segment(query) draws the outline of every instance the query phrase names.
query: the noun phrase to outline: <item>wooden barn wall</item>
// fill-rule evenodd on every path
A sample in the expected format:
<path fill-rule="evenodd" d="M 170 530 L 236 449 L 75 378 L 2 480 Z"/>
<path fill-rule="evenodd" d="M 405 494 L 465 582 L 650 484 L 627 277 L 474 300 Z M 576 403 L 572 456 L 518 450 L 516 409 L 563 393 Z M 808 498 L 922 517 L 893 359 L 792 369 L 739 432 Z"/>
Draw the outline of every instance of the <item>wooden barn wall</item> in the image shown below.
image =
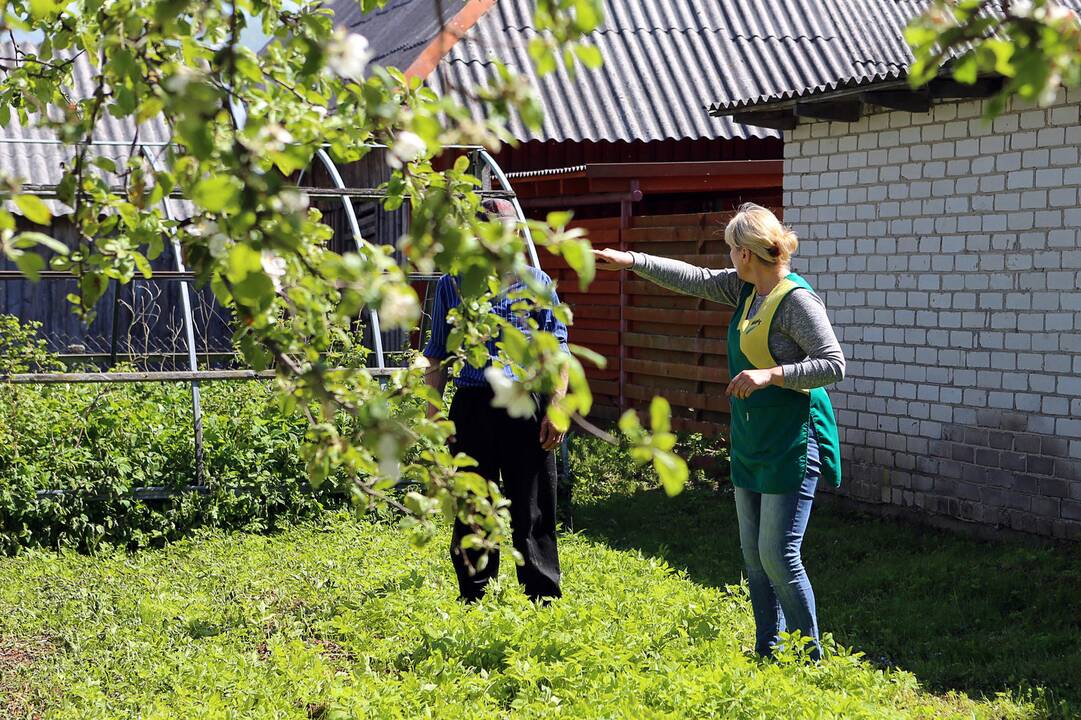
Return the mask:
<path fill-rule="evenodd" d="M 588 291 L 579 291 L 576 276 L 561 259 L 542 251 L 541 264 L 557 281 L 561 297 L 575 310 L 575 323 L 570 332 L 571 340 L 601 353 L 607 360 L 606 369 L 587 369 L 595 395 L 594 418 L 614 419 L 626 408 L 646 409 L 651 398 L 659 393 L 671 401 L 677 429 L 714 433 L 722 432 L 728 423 L 728 404 L 724 392 L 728 380 L 725 337 L 731 313 L 718 305 L 664 290 L 630 273 L 600 273 Z M 650 194 L 631 206 L 631 217 L 621 224 L 619 204 L 581 204 L 574 208 L 576 225 L 587 229 L 594 248 L 612 247 L 666 256 L 711 267 L 726 267 L 729 263 L 721 229 L 736 207 L 749 200 L 776 209 L 781 207 L 781 186 L 752 190 L 736 188 L 723 192 Z M 506 172 L 563 168 L 594 163 L 640 163 L 778 159 L 784 155 L 780 139 L 731 141 L 695 140 L 644 142 L 532 142 L 504 149 L 496 158 Z M 529 210 L 531 217 L 543 218 L 548 209 Z"/>
<path fill-rule="evenodd" d="M 0 313 L 13 315 L 24 322 L 33 321 L 42 323 L 40 333 L 52 351 L 63 354 L 108 356 L 111 351 L 114 335 L 114 302 L 119 291 L 119 311 L 116 317 L 116 346 L 119 359 L 139 359 L 158 354 L 177 354 L 161 363 L 165 367 L 187 368 L 187 346 L 179 280 L 146 279 L 138 275 L 130 284 L 118 287 L 115 280 L 95 306 L 96 315 L 88 326 L 74 313 L 66 295 L 76 290 L 77 282 L 66 279 L 43 279 L 36 283 L 23 279 L 0 281 Z M 197 351 L 203 354 L 232 352 L 230 312 L 218 304 L 210 288 L 194 289 L 191 295 Z M 69 244 L 74 244 L 75 231 L 70 222 L 60 217 L 50 228 L 38 228 Z M 171 246 L 167 244 L 165 252 L 150 264 L 157 270 L 176 270 L 175 257 Z M 0 269 L 13 270 L 18 269 L 5 259 L 0 259 Z M 86 358 L 100 363 L 102 357 Z"/>
<path fill-rule="evenodd" d="M 726 335 L 732 311 L 714 303 L 668 291 L 629 272 L 616 273 L 600 272 L 588 291 L 580 291 L 576 276 L 563 260 L 544 251 L 541 264 L 556 279 L 561 298 L 573 308 L 575 321 L 570 331 L 571 342 L 587 346 L 607 358 L 605 369 L 587 368 L 595 398 L 594 418 L 615 419 L 625 408 L 647 409 L 652 396 L 661 395 L 671 401 L 676 429 L 716 434 L 727 428 L 729 407 L 725 392 L 728 381 Z M 590 219 L 576 223 L 587 230 L 594 248 L 612 247 L 671 257 L 702 266 L 718 268 L 731 265 L 721 230 L 734 211 L 634 217 L 621 228 L 619 218 Z"/>

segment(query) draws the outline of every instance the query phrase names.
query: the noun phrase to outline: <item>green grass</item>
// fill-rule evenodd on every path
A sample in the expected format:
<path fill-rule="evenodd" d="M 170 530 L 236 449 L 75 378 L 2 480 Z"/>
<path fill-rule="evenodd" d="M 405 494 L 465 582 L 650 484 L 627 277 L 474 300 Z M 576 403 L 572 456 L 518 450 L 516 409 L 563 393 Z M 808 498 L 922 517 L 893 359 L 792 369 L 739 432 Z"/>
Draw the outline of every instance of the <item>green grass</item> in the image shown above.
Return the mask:
<path fill-rule="evenodd" d="M 501 584 L 478 607 L 459 606 L 443 540 L 418 550 L 393 526 L 337 516 L 272 535 L 205 533 L 158 550 L 92 556 L 35 550 L 0 563 L 0 716 L 56 718 L 589 718 L 931 718 L 1025 718 L 1046 716 L 1046 707 L 1003 697 L 976 701 L 957 693 L 928 693 L 906 671 L 877 668 L 839 649 L 818 667 L 791 660 L 761 664 L 747 654 L 753 637 L 749 607 L 739 581 L 729 503 L 723 496 L 698 491 L 670 503 L 651 493 L 595 503 L 578 513 L 583 533 L 562 540 L 566 597 L 549 607 L 535 607 L 518 591 L 511 567 L 504 567 Z M 856 636 L 885 646 L 906 636 L 914 612 L 897 608 L 933 587 L 906 575 L 919 573 L 921 550 L 936 573 L 948 558 L 935 556 L 937 541 L 911 536 L 910 555 L 889 545 L 896 531 L 825 516 L 818 519 L 809 543 L 809 556 L 822 599 L 824 625 L 844 637 Z M 994 668 L 995 656 L 1017 648 L 992 638 L 969 659 Z M 917 601 L 956 616 L 949 591 Z M 921 628 L 911 633 L 921 653 L 931 630 Z M 1066 610 L 1031 620 L 1049 628 Z M 857 593 L 858 579 L 871 579 L 874 587 Z M 664 560 L 690 568 L 690 575 L 671 568 Z M 960 653 L 955 640 L 942 645 Z"/>
<path fill-rule="evenodd" d="M 822 630 L 833 634 L 839 643 L 859 649 L 875 664 L 901 667 L 915 674 L 923 685 L 936 691 L 958 690 L 977 697 L 1004 692 L 1016 695 L 1039 688 L 1056 715 L 1069 716 L 1081 710 L 1081 560 L 1076 547 L 978 541 L 947 532 L 847 514 L 821 506 L 814 509 L 802 553 L 815 590 Z M 640 551 L 686 571 L 689 579 L 706 586 L 720 588 L 740 581 L 741 564 L 736 517 L 730 491 L 719 493 L 698 488 L 670 500 L 655 491 L 599 498 L 578 509 L 576 522 L 589 538 L 613 547 Z"/>

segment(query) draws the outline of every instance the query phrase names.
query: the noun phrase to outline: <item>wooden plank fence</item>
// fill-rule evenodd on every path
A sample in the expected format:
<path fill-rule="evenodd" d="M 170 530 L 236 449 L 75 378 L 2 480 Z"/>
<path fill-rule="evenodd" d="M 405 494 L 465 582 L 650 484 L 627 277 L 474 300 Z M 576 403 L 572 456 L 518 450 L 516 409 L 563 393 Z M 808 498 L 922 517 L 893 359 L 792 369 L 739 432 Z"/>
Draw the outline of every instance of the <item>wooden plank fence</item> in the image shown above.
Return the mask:
<path fill-rule="evenodd" d="M 557 280 L 561 298 L 574 309 L 575 323 L 569 335 L 572 342 L 587 346 L 607 358 L 606 369 L 587 369 L 595 397 L 594 417 L 613 420 L 626 408 L 646 409 L 653 396 L 662 395 L 672 404 L 675 428 L 712 435 L 724 432 L 728 422 L 726 333 L 733 312 L 715 303 L 675 293 L 647 281 L 630 272 L 615 274 L 601 273 L 588 292 L 579 291 L 576 276 L 561 259 L 546 253 L 541 264 Z M 611 247 L 665 256 L 707 267 L 730 267 L 730 263 L 722 229 L 733 212 L 631 217 L 623 228 L 619 218 L 590 219 L 576 223 L 587 230 L 594 248 Z"/>

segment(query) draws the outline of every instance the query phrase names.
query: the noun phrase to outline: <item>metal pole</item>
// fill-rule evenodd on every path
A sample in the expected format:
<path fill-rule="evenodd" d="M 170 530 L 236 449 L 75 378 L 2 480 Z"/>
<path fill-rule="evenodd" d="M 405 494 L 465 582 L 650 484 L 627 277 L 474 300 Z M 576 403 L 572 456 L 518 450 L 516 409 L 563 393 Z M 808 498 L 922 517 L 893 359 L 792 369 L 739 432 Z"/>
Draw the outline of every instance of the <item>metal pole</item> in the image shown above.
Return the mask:
<path fill-rule="evenodd" d="M 295 186 L 295 190 L 303 192 L 313 199 L 337 199 L 345 197 L 350 198 L 376 200 L 387 198 L 387 191 L 376 188 L 353 188 L 327 189 L 308 186 Z M 56 198 L 59 194 L 55 185 L 25 183 L 21 187 L 23 192 L 36 195 L 44 199 Z M 513 193 L 508 191 L 500 190 L 475 190 L 475 194 L 485 197 L 508 199 L 512 199 Z M 182 191 L 174 189 L 165 196 L 169 199 L 188 200 Z M 126 196 L 126 188 L 114 187 L 106 188 L 106 192 L 118 196 Z"/>
<path fill-rule="evenodd" d="M 0 144 L 53 145 L 60 145 L 76 147 L 81 146 L 121 147 L 127 148 L 133 144 L 129 141 L 107 140 L 92 140 L 73 143 L 53 138 L 41 138 L 7 137 L 0 136 Z M 181 143 L 169 142 L 139 142 L 139 148 L 155 148 L 180 147 Z M 448 149 L 461 149 L 474 150 L 481 149 L 480 145 L 460 144 L 447 144 L 440 147 Z M 387 144 L 377 143 L 362 143 L 358 147 L 377 148 L 388 148 Z M 323 148 L 329 147 L 329 143 L 320 147 Z"/>
<path fill-rule="evenodd" d="M 0 383 L 15 384 L 70 384 L 115 383 L 182 382 L 215 381 L 250 381 L 276 378 L 277 374 L 274 370 L 255 371 L 251 370 L 204 370 L 202 371 L 145 371 L 123 372 L 69 373 L 19 373 L 8 375 L 0 375 Z M 403 370 L 398 368 L 386 368 L 382 369 L 362 368 L 368 375 L 384 377 Z M 352 371 L 356 368 L 332 368 L 327 371 Z"/>
<path fill-rule="evenodd" d="M 386 367 L 379 320 L 377 311 L 369 309 L 374 349 L 376 356 L 377 367 L 381 369 Z M 328 172 L 336 188 L 345 190 L 346 186 L 335 164 L 325 150 L 319 149 L 316 154 Z M 356 247 L 360 251 L 361 235 L 357 218 L 351 200 L 343 194 L 341 201 L 352 230 Z"/>
<path fill-rule="evenodd" d="M 482 160 L 488 165 L 505 191 L 511 194 L 509 198 L 522 225 L 527 242 L 530 259 L 535 268 L 540 269 L 540 264 L 531 233 L 521 206 L 506 176 L 494 159 L 484 148 L 478 148 L 477 152 Z"/>
<path fill-rule="evenodd" d="M 205 472 L 204 445 L 201 400 L 201 388 L 198 380 L 192 380 L 191 387 L 196 474 L 196 485 L 205 485 Z M 181 279 L 180 288 L 185 324 L 185 332 L 188 349 L 188 357 L 190 368 L 193 373 L 198 372 L 194 326 L 188 283 Z M 182 273 L 187 272 L 183 259 L 181 247 L 174 234 L 172 243 L 177 271 Z M 154 170 L 158 170 L 156 160 L 145 147 L 139 148 Z M 173 219 L 168 200 L 162 199 L 163 214 L 168 221 Z"/>
<path fill-rule="evenodd" d="M 120 294 L 123 287 L 118 280 L 113 280 L 114 292 L 114 298 L 112 318 L 112 331 L 110 347 L 110 368 L 114 368 L 117 362 L 118 346 L 118 330 L 120 306 Z"/>

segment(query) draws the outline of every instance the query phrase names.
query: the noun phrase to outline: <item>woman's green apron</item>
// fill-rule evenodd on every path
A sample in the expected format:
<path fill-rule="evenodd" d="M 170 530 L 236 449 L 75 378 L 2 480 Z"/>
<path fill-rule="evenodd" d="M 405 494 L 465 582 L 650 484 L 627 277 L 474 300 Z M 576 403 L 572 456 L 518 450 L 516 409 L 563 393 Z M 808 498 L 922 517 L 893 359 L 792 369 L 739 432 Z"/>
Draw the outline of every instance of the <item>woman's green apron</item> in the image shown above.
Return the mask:
<path fill-rule="evenodd" d="M 836 486 L 840 485 L 840 452 L 836 421 L 829 397 L 824 388 L 800 391 L 770 385 L 754 392 L 746 399 L 731 398 L 731 455 L 732 481 L 735 486 L 762 493 L 778 494 L 796 492 L 806 476 L 808 425 L 813 423 L 819 448 L 822 480 Z M 768 341 L 771 326 L 780 303 L 791 292 L 799 287 L 814 292 L 807 282 L 795 273 L 790 273 L 764 299 L 753 318 L 746 317 L 754 298 L 754 286 L 749 283 L 745 286 L 728 331 L 728 363 L 731 378 L 745 370 L 773 368 L 779 364 L 770 353 Z"/>

